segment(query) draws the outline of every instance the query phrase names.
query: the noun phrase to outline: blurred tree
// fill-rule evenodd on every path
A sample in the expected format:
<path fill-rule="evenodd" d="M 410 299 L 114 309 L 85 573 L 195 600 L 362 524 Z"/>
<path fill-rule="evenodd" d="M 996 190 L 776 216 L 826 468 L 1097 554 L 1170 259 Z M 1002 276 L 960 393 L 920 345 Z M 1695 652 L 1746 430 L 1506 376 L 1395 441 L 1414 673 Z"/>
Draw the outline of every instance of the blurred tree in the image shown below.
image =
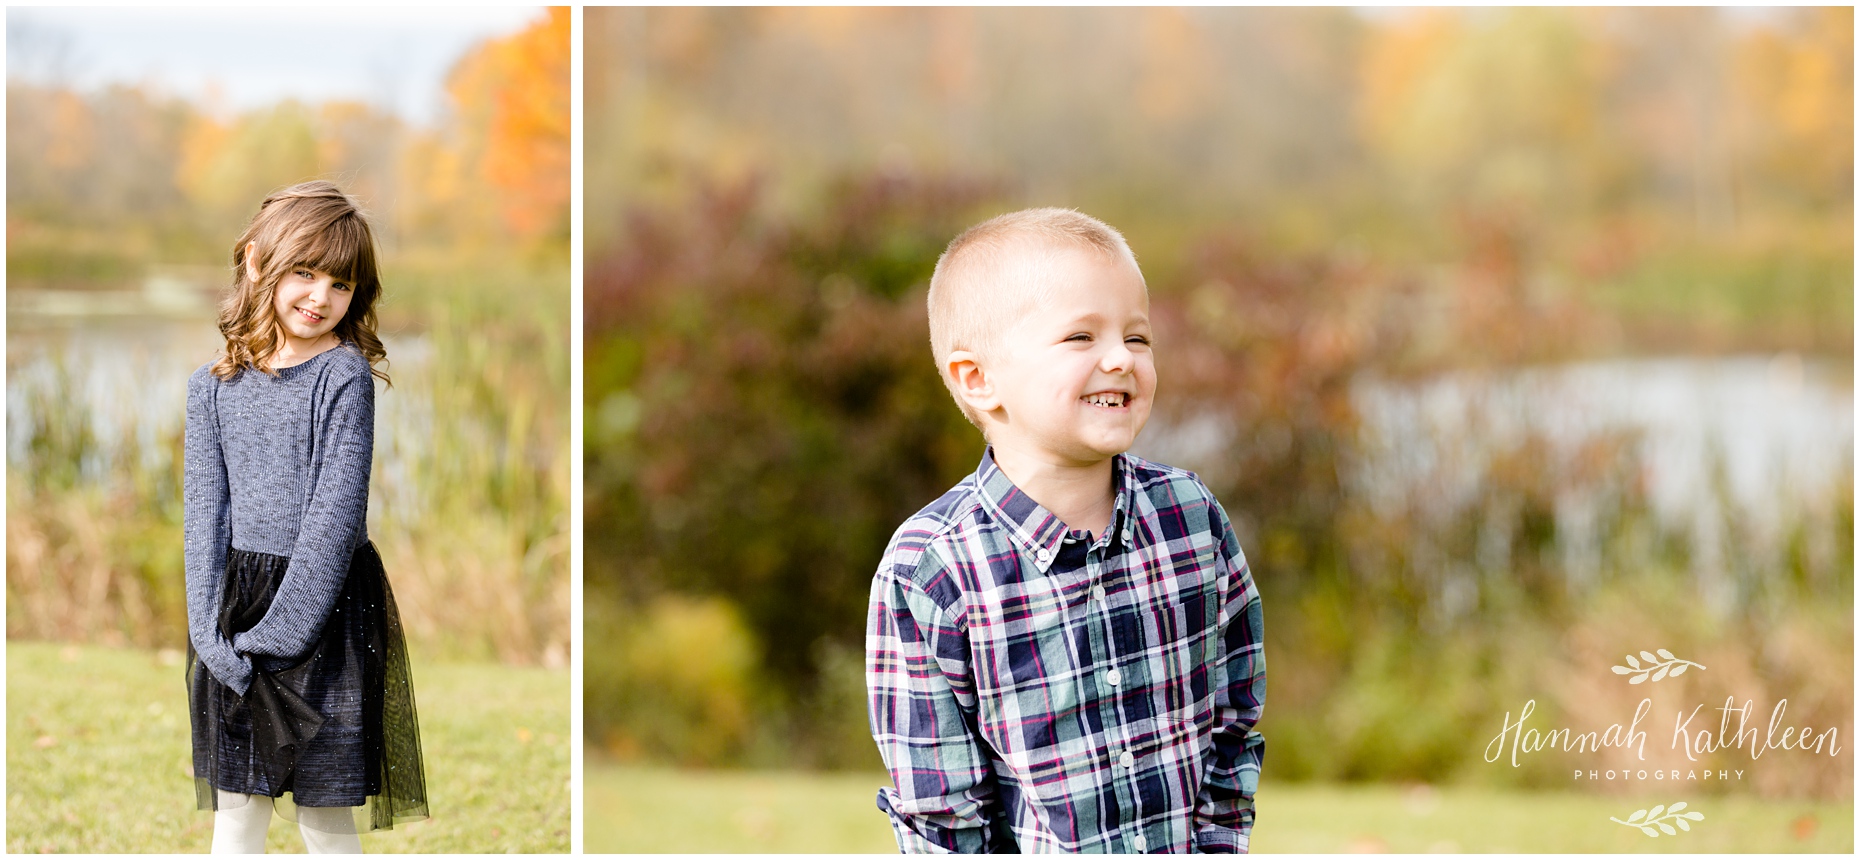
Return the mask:
<path fill-rule="evenodd" d="M 360 102 L 329 102 L 318 106 L 316 111 L 317 161 L 324 175 L 333 175 L 350 193 L 367 202 L 370 214 L 377 224 L 378 240 L 390 254 L 405 234 L 398 223 L 401 178 L 398 168 L 398 154 L 406 146 L 407 126 L 396 117 Z"/>
<path fill-rule="evenodd" d="M 203 115 L 197 115 L 184 145 L 183 157 L 177 169 L 179 182 L 207 224 L 226 232 L 224 225 L 242 224 L 250 218 L 256 203 L 276 189 L 317 177 L 322 172 L 314 116 L 310 108 L 292 100 L 269 109 L 251 112 L 225 125 Z"/>
<path fill-rule="evenodd" d="M 570 19 L 568 7 L 549 7 L 547 17 L 515 35 L 486 43 L 463 59 L 453 71 L 448 86 L 455 104 L 464 148 L 475 175 L 496 191 L 498 213 L 509 232 L 525 240 L 544 238 L 566 243 L 568 234 L 570 119 L 568 78 Z"/>
<path fill-rule="evenodd" d="M 1751 118 L 1745 130 L 1752 150 L 1753 172 L 1765 186 L 1782 186 L 1801 205 L 1851 217 L 1854 149 L 1854 23 L 1852 7 L 1819 7 L 1789 11 L 1779 27 L 1763 26 L 1739 45 L 1736 65 L 1738 89 Z"/>
<path fill-rule="evenodd" d="M 1174 124 L 1205 111 L 1216 78 L 1214 57 L 1204 29 L 1192 18 L 1189 10 L 1174 8 L 1145 9 L 1141 21 L 1142 45 L 1140 73 L 1135 98 L 1142 118 L 1149 121 Z"/>
<path fill-rule="evenodd" d="M 1011 177 L 1029 198 L 1078 204 L 1116 218 L 1153 247 L 1180 241 L 1180 221 L 1243 218 L 1309 250 L 1337 236 L 1418 257 L 1457 252 L 1460 214 L 1513 219 L 1522 236 L 1553 259 L 1585 258 L 1610 273 L 1630 269 L 1649 230 L 1671 224 L 1721 235 L 1739 229 L 1740 210 L 1822 189 L 1851 196 L 1840 170 L 1851 161 L 1851 96 L 1851 38 L 1838 9 L 1741 18 L 1713 9 L 1535 9 L 1390 12 L 1199 8 L 1180 10 L 1084 9 L 727 10 L 595 9 L 589 15 L 588 89 L 589 183 L 628 201 L 678 200 L 681 183 L 741 177 L 774 163 L 768 203 L 798 211 L 818 204 L 816 190 L 840 171 L 875 169 L 961 170 Z M 618 235 L 618 210 L 595 205 L 587 213 L 593 242 Z"/>
<path fill-rule="evenodd" d="M 187 239 L 189 201 L 180 193 L 173 168 L 193 113 L 185 103 L 157 98 L 136 87 L 115 87 L 87 96 L 68 90 L 8 82 L 7 164 L 10 273 L 17 277 L 63 281 L 116 276 L 127 268 L 127 261 L 149 253 L 154 247 Z"/>
<path fill-rule="evenodd" d="M 143 277 L 146 264 L 222 258 L 227 225 L 243 224 L 256 201 L 277 188 L 317 176 L 335 179 L 367 203 L 385 249 L 398 252 L 403 241 L 425 248 L 487 247 L 489 238 L 565 247 L 568 230 L 569 149 L 568 12 L 558 6 L 529 27 L 509 37 L 486 41 L 460 60 L 449 83 L 453 112 L 440 128 L 413 128 L 394 115 L 355 101 L 310 105 L 288 101 L 228 115 L 131 85 L 85 91 L 66 85 L 39 85 L 8 79 L 7 157 L 10 274 L 33 284 L 116 282 Z"/>
<path fill-rule="evenodd" d="M 587 18 L 591 42 L 605 46 L 588 57 L 589 134 L 589 181 L 627 198 L 676 199 L 666 186 L 700 177 L 741 177 L 762 163 L 782 163 L 767 194 L 771 204 L 798 210 L 818 203 L 811 190 L 851 169 L 951 170 L 1012 177 L 1034 195 L 1075 199 L 1081 194 L 1126 208 L 1268 212 L 1280 205 L 1309 205 L 1314 190 L 1331 194 L 1360 159 L 1348 131 L 1348 92 L 1355 82 L 1335 58 L 1348 56 L 1362 24 L 1347 11 L 1052 9 L 753 9 L 743 10 L 593 9 Z M 596 242 L 617 234 L 616 213 L 592 207 L 589 227 Z"/>
<path fill-rule="evenodd" d="M 755 184 L 715 189 L 687 208 L 638 212 L 617 250 L 595 260 L 588 271 L 587 583 L 591 594 L 641 605 L 666 592 L 725 596 L 739 607 L 776 682 L 772 689 L 809 695 L 820 639 L 858 648 L 870 573 L 896 525 L 974 467 L 982 442 L 949 401 L 926 351 L 924 288 L 937 255 L 988 192 L 975 183 L 879 177 L 837 187 L 828 216 L 802 224 L 759 217 Z"/>
<path fill-rule="evenodd" d="M 1544 218 L 1585 216 L 1610 196 L 1621 177 L 1622 152 L 1602 119 L 1606 96 L 1605 55 L 1595 30 L 1569 11 L 1512 9 L 1476 13 L 1433 11 L 1415 15 L 1376 32 L 1364 54 L 1361 110 L 1364 137 L 1385 166 L 1390 181 L 1425 212 L 1460 205 L 1498 205 Z"/>

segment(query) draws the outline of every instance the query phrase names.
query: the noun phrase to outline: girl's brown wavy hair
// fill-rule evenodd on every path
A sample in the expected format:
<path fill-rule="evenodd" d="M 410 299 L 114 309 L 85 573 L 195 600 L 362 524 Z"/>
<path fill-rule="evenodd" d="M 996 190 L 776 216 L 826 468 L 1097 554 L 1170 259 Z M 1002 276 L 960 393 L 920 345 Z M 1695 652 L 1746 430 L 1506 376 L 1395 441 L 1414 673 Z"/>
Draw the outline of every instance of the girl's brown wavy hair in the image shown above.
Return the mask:
<path fill-rule="evenodd" d="M 234 281 L 220 311 L 218 325 L 227 345 L 210 372 L 222 379 L 229 379 L 247 367 L 275 375 L 268 363 L 283 345 L 284 334 L 273 307 L 277 285 L 286 274 L 300 268 L 314 269 L 353 286 L 349 308 L 333 330 L 340 338 L 354 345 L 369 362 L 373 375 L 389 383 L 388 374 L 378 366 L 387 356 L 376 330 L 377 320 L 374 306 L 381 292 L 371 227 L 356 201 L 330 181 L 311 181 L 286 188 L 269 195 L 233 247 L 232 258 Z M 250 268 L 258 271 L 256 281 L 249 275 L 247 246 L 251 245 Z"/>

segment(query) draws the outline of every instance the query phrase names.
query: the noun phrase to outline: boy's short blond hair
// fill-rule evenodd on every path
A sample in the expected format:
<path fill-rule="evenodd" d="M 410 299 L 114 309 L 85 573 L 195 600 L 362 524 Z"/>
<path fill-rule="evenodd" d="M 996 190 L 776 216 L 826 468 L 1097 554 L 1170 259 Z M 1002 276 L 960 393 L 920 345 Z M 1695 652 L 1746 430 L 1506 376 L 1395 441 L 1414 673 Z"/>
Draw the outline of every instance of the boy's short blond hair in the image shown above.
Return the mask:
<path fill-rule="evenodd" d="M 1052 286 L 1038 278 L 1004 270 L 1020 254 L 1082 249 L 1095 250 L 1114 260 L 1124 260 L 1137 270 L 1136 260 L 1125 239 L 1114 227 L 1070 208 L 1044 207 L 1007 213 L 972 226 L 953 239 L 939 259 L 931 278 L 927 300 L 931 346 L 940 377 L 969 421 L 982 429 L 980 418 L 963 399 L 946 367 L 949 354 L 964 349 L 986 357 L 1000 332 L 1026 316 Z"/>

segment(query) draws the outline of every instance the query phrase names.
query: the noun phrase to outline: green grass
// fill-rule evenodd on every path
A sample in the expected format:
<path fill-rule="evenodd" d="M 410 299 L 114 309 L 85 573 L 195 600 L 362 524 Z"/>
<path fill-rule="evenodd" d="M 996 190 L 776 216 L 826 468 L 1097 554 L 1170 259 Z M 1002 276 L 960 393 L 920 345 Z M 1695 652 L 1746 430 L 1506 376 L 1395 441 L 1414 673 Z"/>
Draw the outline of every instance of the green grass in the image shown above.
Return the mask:
<path fill-rule="evenodd" d="M 719 853 L 742 852 L 789 853 L 897 853 L 886 817 L 874 806 L 877 789 L 888 781 L 884 774 L 828 774 L 795 772 L 691 771 L 611 765 L 591 758 L 585 765 L 584 825 L 585 849 L 590 853 Z"/>
<path fill-rule="evenodd" d="M 1688 833 L 1652 838 L 1607 820 L 1656 804 L 1685 799 L 1652 789 L 1619 799 L 1578 794 L 1460 789 L 1294 785 L 1266 786 L 1258 797 L 1259 823 L 1254 832 L 1252 849 L 1262 853 L 1384 851 L 1413 852 L 1852 852 L 1854 819 L 1851 802 L 1767 801 L 1737 797 L 1706 797 L 1690 805 L 1707 816 Z M 884 815 L 874 807 L 874 794 L 887 778 L 882 774 L 814 774 L 787 772 L 684 771 L 590 762 L 586 769 L 585 834 L 588 852 L 824 852 L 895 853 L 896 847 Z"/>
<path fill-rule="evenodd" d="M 6 846 L 9 853 L 74 852 L 206 852 L 211 840 L 211 814 L 195 810 L 181 660 L 177 653 L 11 641 L 7 643 Z M 567 672 L 475 664 L 424 664 L 415 653 L 414 680 L 433 818 L 362 838 L 366 852 L 566 852 L 569 848 L 569 680 Z M 295 825 L 274 819 L 269 841 L 271 852 L 303 852 Z"/>
<path fill-rule="evenodd" d="M 1852 802 L 1768 801 L 1734 795 L 1693 799 L 1688 808 L 1706 816 L 1689 832 L 1651 838 L 1608 819 L 1629 817 L 1634 811 L 1688 799 L 1685 792 L 1649 787 L 1616 798 L 1583 794 L 1460 788 L 1433 791 L 1380 786 L 1364 787 L 1292 785 L 1262 789 L 1258 804 L 1260 822 L 1252 847 L 1259 852 L 1534 852 L 1621 853 L 1774 852 L 1852 853 L 1854 825 Z"/>

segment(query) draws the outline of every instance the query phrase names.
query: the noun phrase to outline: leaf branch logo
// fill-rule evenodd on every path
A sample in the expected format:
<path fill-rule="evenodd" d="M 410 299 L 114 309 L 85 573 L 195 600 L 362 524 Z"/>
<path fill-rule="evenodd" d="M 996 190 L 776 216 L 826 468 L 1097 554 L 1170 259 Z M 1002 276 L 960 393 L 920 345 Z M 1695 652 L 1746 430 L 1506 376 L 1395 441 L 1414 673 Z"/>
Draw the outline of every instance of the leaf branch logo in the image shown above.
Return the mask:
<path fill-rule="evenodd" d="M 1641 651 L 1638 659 L 1631 654 L 1626 657 L 1626 665 L 1613 666 L 1612 671 L 1618 675 L 1634 675 L 1629 680 L 1629 684 L 1639 684 L 1650 680 L 1656 682 L 1668 677 L 1676 677 L 1682 674 L 1689 668 L 1707 669 L 1700 664 L 1677 658 L 1670 652 L 1665 649 L 1658 649 L 1657 654 Z M 1648 664 L 1643 666 L 1642 659 Z"/>
<path fill-rule="evenodd" d="M 1681 831 L 1690 831 L 1690 821 L 1701 821 L 1704 817 L 1702 813 L 1695 811 L 1681 812 L 1688 806 L 1684 801 L 1668 807 L 1664 806 L 1656 806 L 1649 810 L 1636 811 L 1625 821 L 1612 817 L 1608 820 L 1625 826 L 1636 827 L 1648 836 L 1657 838 L 1662 831 L 1668 835 L 1678 835 L 1675 826 Z"/>

